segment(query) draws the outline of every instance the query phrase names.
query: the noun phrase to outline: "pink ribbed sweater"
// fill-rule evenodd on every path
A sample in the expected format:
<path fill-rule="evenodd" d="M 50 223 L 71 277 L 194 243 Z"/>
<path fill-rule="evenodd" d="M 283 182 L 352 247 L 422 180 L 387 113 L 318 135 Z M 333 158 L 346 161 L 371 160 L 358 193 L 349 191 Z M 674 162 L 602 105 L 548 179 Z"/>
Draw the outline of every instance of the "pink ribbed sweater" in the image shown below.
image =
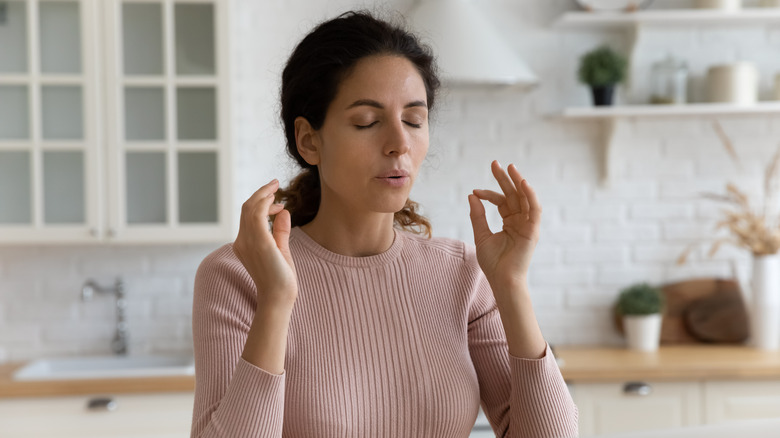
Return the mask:
<path fill-rule="evenodd" d="M 397 230 L 392 246 L 384 253 L 366 257 L 349 257 L 330 252 L 298 228 L 293 228 L 289 242 L 298 275 L 299 293 L 290 321 L 284 374 L 274 375 L 245 361 L 241 356 L 256 305 L 256 289 L 250 276 L 233 253 L 231 245 L 224 245 L 205 258 L 195 277 L 193 328 L 196 368 L 196 386 L 192 437 L 329 437 L 467 437 L 476 420 L 480 403 L 497 436 L 538 438 L 577 436 L 577 408 L 572 401 L 549 346 L 543 359 L 523 359 L 509 356 L 503 328 L 492 292 L 477 263 L 474 248 L 452 239 L 428 239 Z"/>

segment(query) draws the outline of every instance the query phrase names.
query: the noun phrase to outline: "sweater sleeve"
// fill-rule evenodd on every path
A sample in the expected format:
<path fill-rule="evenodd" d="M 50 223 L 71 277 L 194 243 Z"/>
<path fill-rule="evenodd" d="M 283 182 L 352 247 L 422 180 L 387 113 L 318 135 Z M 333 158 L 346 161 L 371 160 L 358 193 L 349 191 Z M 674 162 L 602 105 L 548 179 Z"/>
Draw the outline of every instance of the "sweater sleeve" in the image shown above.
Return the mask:
<path fill-rule="evenodd" d="M 478 266 L 474 249 L 466 247 L 466 262 L 477 271 L 469 309 L 468 340 L 470 353 L 478 378 L 482 407 L 497 437 L 560 438 L 578 436 L 578 412 L 561 374 L 553 354 L 548 345 L 541 359 L 524 359 L 510 355 L 500 315 L 490 286 Z"/>
<path fill-rule="evenodd" d="M 256 291 L 251 278 L 233 253 L 230 245 L 225 245 L 205 258 L 198 268 L 194 281 L 193 322 L 192 330 L 194 347 L 196 388 L 191 433 L 191 437 L 281 437 L 282 433 L 285 383 L 285 374 L 275 375 L 253 365 L 241 358 L 256 305 Z"/>

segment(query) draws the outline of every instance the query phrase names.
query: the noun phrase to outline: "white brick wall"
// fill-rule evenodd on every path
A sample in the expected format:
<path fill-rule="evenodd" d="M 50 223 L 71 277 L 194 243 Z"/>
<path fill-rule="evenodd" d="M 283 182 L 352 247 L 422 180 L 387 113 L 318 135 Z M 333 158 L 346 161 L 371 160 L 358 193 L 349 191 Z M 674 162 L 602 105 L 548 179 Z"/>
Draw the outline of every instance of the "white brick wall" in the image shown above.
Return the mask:
<path fill-rule="evenodd" d="M 541 236 L 529 280 L 540 323 L 550 343 L 621 343 L 612 325 L 610 307 L 619 289 L 639 280 L 657 283 L 704 275 L 728 276 L 732 259 L 744 273 L 749 259 L 743 251 L 726 248 L 710 260 L 704 247 L 693 252 L 690 264 L 678 268 L 673 262 L 692 239 L 709 239 L 720 207 L 696 197 L 703 191 L 721 191 L 728 179 L 760 196 L 762 169 L 777 148 L 780 123 L 776 117 L 741 117 L 721 120 L 744 159 L 741 170 L 732 163 L 706 120 L 694 118 L 630 120 L 617 145 L 616 179 L 609 188 L 601 187 L 600 124 L 547 117 L 564 106 L 590 104 L 589 92 L 574 79 L 580 54 L 604 42 L 627 50 L 628 35 L 619 31 L 554 31 L 549 25 L 559 14 L 574 7 L 571 0 L 481 0 L 475 2 L 543 80 L 539 87 L 529 92 L 491 89 L 444 89 L 433 121 L 431 153 L 412 194 L 433 222 L 436 235 L 472 240 L 466 196 L 474 188 L 497 188 L 488 169 L 491 159 L 498 159 L 503 164 L 515 163 L 535 188 L 545 209 Z M 108 296 L 84 303 L 79 300 L 80 287 L 88 277 L 110 284 L 117 275 L 126 279 L 131 347 L 136 352 L 163 350 L 188 351 L 191 347 L 190 327 L 192 282 L 197 264 L 214 246 L 71 247 L 0 247 L 0 362 L 57 354 L 109 353 L 114 310 Z M 282 135 L 276 113 L 279 72 L 292 46 L 316 22 L 352 7 L 374 7 L 372 1 L 338 1 L 292 0 L 260 1 L 232 0 L 232 53 L 235 209 L 260 185 L 275 177 L 286 179 L 295 171 L 284 156 Z M 727 28 L 645 29 L 641 35 L 634 60 L 633 89 L 619 89 L 619 101 L 639 101 L 649 93 L 642 84 L 652 63 L 669 53 L 688 59 L 693 77 L 691 98 L 701 99 L 702 78 L 708 65 L 742 58 L 757 62 L 762 72 L 762 96 L 770 96 L 774 75 L 780 70 L 778 29 L 750 27 Z M 414 0 L 395 0 L 378 9 L 409 9 Z M 693 1 L 657 0 L 653 6 L 683 7 Z M 489 220 L 494 230 L 501 228 L 497 213 L 489 209 Z"/>

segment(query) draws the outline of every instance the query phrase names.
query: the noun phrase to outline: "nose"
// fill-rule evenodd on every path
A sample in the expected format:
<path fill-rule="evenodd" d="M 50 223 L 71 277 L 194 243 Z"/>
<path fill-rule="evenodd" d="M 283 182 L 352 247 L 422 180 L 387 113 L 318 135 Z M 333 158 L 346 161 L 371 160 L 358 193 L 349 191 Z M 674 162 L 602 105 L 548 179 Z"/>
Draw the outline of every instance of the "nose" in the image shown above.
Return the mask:
<path fill-rule="evenodd" d="M 388 125 L 386 137 L 384 143 L 384 151 L 385 155 L 402 155 L 408 153 L 411 148 L 410 137 L 408 132 L 404 128 L 404 123 L 400 120 L 395 121 L 397 122 Z"/>

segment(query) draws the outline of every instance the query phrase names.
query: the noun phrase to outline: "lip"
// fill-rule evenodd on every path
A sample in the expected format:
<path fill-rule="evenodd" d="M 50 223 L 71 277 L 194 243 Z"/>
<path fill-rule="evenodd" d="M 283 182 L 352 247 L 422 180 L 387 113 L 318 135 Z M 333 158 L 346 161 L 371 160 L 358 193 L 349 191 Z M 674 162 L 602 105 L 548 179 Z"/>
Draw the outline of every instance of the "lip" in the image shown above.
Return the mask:
<path fill-rule="evenodd" d="M 395 169 L 388 171 L 384 172 L 375 178 L 379 181 L 392 187 L 402 187 L 406 185 L 410 179 L 409 172 L 402 169 Z"/>
<path fill-rule="evenodd" d="M 403 169 L 394 169 L 384 172 L 377 176 L 377 178 L 391 178 L 398 177 L 405 178 L 409 176 L 409 172 Z"/>

